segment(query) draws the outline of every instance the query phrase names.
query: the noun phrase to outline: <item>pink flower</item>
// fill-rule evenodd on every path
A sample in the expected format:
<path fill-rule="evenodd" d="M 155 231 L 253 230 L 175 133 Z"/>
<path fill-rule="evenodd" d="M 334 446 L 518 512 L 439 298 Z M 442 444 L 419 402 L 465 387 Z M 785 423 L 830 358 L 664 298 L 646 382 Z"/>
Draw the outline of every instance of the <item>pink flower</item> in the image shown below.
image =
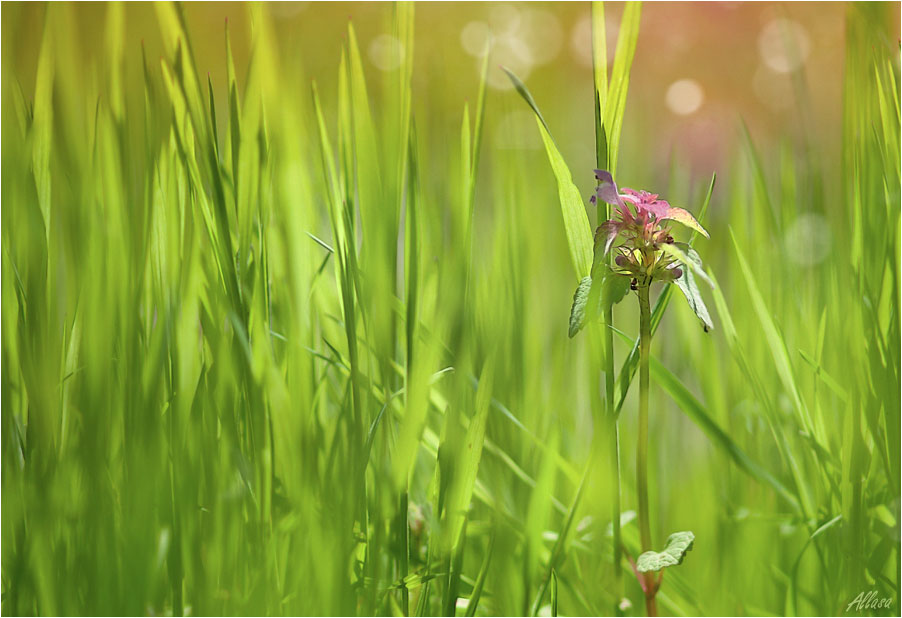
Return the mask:
<path fill-rule="evenodd" d="M 652 282 L 673 283 L 679 288 L 707 332 L 714 327 L 696 283 L 699 279 L 714 285 L 703 269 L 699 255 L 689 244 L 675 241 L 670 232 L 671 221 L 676 221 L 708 237 L 708 233 L 688 211 L 672 206 L 656 194 L 628 189 L 619 189 L 608 171 L 594 170 L 599 183 L 591 200 L 595 204 L 599 199 L 613 206 L 613 217 L 599 225 L 595 233 L 594 258 L 590 275 L 581 280 L 575 293 L 570 317 L 569 336 L 573 337 L 588 321 L 596 319 L 607 309 L 624 298 L 629 289 L 646 292 Z M 606 259 L 612 248 L 616 253 L 612 262 Z"/>
<path fill-rule="evenodd" d="M 667 222 L 676 221 L 708 237 L 708 233 L 689 212 L 681 208 L 673 207 L 665 200 L 660 200 L 658 195 L 643 190 L 637 191 L 626 188 L 619 190 L 610 173 L 604 170 L 594 170 L 599 183 L 591 200 L 594 204 L 599 199 L 613 206 L 615 217 L 602 223 L 597 229 L 595 236 L 596 260 L 603 258 L 610 250 L 619 235 L 625 242 L 618 246 L 619 254 L 615 259 L 615 264 L 623 274 L 668 281 L 678 279 L 683 273 L 669 256 L 661 254 L 658 250 L 660 244 L 672 244 L 674 240 Z"/>

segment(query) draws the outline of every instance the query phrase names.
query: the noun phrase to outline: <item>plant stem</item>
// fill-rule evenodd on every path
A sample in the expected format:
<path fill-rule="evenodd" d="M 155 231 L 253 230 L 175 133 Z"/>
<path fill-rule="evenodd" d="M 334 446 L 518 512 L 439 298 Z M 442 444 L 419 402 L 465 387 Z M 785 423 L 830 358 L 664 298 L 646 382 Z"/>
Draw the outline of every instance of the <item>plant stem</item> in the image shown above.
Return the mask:
<path fill-rule="evenodd" d="M 611 493 L 614 581 L 614 594 L 615 600 L 614 615 L 619 616 L 623 614 L 620 605 L 623 595 L 622 572 L 620 568 L 622 557 L 620 516 L 621 512 L 621 493 L 619 445 L 619 429 L 614 407 L 613 332 L 610 327 L 612 323 L 612 311 L 609 306 L 604 313 L 605 339 L 605 410 L 610 438 L 609 450 L 611 471 L 613 472 L 613 482 Z"/>
<path fill-rule="evenodd" d="M 640 309 L 640 371 L 639 416 L 637 456 L 637 484 L 641 548 L 643 552 L 652 550 L 651 538 L 648 493 L 648 414 L 650 345 L 651 335 L 651 315 L 649 299 L 649 281 L 641 281 L 637 287 Z M 656 616 L 657 612 L 654 598 L 656 591 L 655 581 L 646 576 L 645 586 L 647 612 L 649 616 Z"/>
<path fill-rule="evenodd" d="M 621 568 L 622 548 L 620 519 L 621 515 L 621 479 L 619 437 L 619 430 L 614 401 L 614 383 L 613 332 L 612 328 L 613 323 L 612 306 L 608 305 L 604 312 L 604 342 L 605 412 L 609 434 L 610 469 L 613 474 L 613 484 L 611 490 L 612 528 L 613 544 L 613 585 L 614 603 L 613 614 L 618 617 L 623 615 L 620 605 L 623 598 L 623 580 Z M 606 169 L 608 165 L 607 145 L 601 115 L 600 89 L 596 88 L 595 93 L 596 163 L 599 169 Z M 598 224 L 612 216 L 611 206 L 599 200 L 596 206 L 596 217 Z M 592 10 L 600 13 L 600 23 L 604 23 L 603 4 L 593 1 Z M 593 54 L 593 70 L 598 75 L 603 75 L 606 82 L 606 67 L 595 67 Z M 610 266 L 613 259 L 613 255 L 608 255 L 607 262 Z M 593 29 L 597 26 L 593 18 Z"/>
<path fill-rule="evenodd" d="M 657 590 L 653 589 L 649 592 L 650 596 L 646 596 L 646 608 L 648 616 L 657 616 L 657 610 L 655 596 L 656 591 Z"/>
<path fill-rule="evenodd" d="M 409 593 L 406 580 L 409 568 L 409 537 L 408 514 L 408 493 L 406 490 L 401 493 L 399 505 L 399 535 L 401 548 L 400 561 L 401 595 L 402 599 L 401 603 L 403 616 L 409 616 Z"/>

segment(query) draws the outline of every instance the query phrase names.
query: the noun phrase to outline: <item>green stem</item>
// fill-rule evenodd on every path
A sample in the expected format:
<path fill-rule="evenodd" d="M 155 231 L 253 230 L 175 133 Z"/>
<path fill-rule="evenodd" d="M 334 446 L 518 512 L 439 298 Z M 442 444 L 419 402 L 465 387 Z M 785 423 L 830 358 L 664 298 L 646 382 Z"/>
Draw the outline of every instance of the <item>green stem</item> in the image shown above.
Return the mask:
<path fill-rule="evenodd" d="M 623 613 L 620 607 L 623 596 L 623 580 L 621 568 L 622 548 L 620 519 L 621 515 L 621 480 L 619 434 L 614 398 L 614 387 L 613 326 L 612 306 L 608 306 L 604 312 L 604 363 L 605 385 L 605 413 L 608 424 L 609 438 L 610 469 L 613 474 L 613 484 L 611 488 L 612 528 L 613 542 L 613 586 L 614 600 L 613 615 L 622 617 Z M 607 145 L 601 115 L 600 91 L 595 89 L 596 163 L 599 169 L 606 169 L 608 165 Z M 596 218 L 598 224 L 611 217 L 611 207 L 599 200 L 596 206 Z M 594 2 L 591 9 L 601 11 L 603 23 L 603 5 Z M 613 256 L 608 254 L 607 263 L 611 263 Z M 599 67 L 594 67 L 592 71 L 598 71 Z M 604 72 L 606 67 L 599 69 Z"/>
<path fill-rule="evenodd" d="M 612 311 L 609 306 L 604 313 L 605 337 L 604 357 L 605 363 L 605 409 L 610 439 L 609 449 L 611 470 L 613 474 L 613 482 L 611 491 L 613 559 L 614 571 L 614 615 L 621 616 L 622 612 L 620 605 L 623 594 L 622 572 L 620 566 L 622 559 L 622 546 L 620 521 L 621 507 L 621 493 L 619 439 L 619 429 L 615 412 L 614 401 L 613 337 L 612 324 Z"/>
<path fill-rule="evenodd" d="M 400 495 L 399 512 L 399 534 L 401 547 L 400 560 L 401 595 L 402 599 L 401 603 L 403 616 L 409 616 L 409 593 L 406 580 L 409 569 L 409 537 L 408 514 L 408 493 L 405 489 Z"/>
<path fill-rule="evenodd" d="M 651 330 L 651 315 L 649 299 L 649 281 L 642 281 L 637 288 L 640 308 L 640 381 L 637 460 L 637 484 L 641 548 L 643 552 L 652 550 L 648 492 L 648 426 L 649 370 Z M 655 600 L 656 586 L 652 578 L 646 577 L 646 603 L 648 615 L 653 616 L 657 615 Z"/>

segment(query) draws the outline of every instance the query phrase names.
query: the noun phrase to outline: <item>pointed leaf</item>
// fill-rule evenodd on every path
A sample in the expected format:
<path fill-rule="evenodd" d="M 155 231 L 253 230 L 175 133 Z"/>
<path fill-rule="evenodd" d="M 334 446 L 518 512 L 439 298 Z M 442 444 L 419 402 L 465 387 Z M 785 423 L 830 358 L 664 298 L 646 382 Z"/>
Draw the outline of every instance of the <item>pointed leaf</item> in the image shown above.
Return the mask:
<path fill-rule="evenodd" d="M 639 572 L 659 571 L 666 567 L 679 565 L 687 552 L 691 550 L 694 542 L 694 534 L 690 531 L 682 531 L 670 535 L 664 550 L 660 552 L 648 551 L 639 556 L 636 563 L 636 567 Z"/>
<path fill-rule="evenodd" d="M 507 75 L 518 92 L 534 112 L 547 131 L 548 127 L 531 93 L 522 81 L 511 70 L 506 67 L 502 66 L 502 69 Z"/>
<path fill-rule="evenodd" d="M 616 173 L 618 160 L 622 125 L 630 79 L 630 73 L 637 43 L 641 17 L 641 2 L 628 2 L 625 6 L 621 21 L 608 91 L 604 101 L 603 118 L 607 139 L 608 167 L 612 173 Z M 598 70 L 608 70 L 604 67 L 598 67 Z"/>
<path fill-rule="evenodd" d="M 686 271 L 682 276 L 674 282 L 683 293 L 693 311 L 703 324 L 706 333 L 714 329 L 713 324 L 706 306 L 700 294 L 691 271 Z"/>
<path fill-rule="evenodd" d="M 713 287 L 713 283 L 702 269 L 702 262 L 696 251 L 691 246 L 681 243 L 660 245 L 663 250 L 688 267 L 684 270 L 683 275 L 674 281 L 683 293 L 692 309 L 702 322 L 706 332 L 713 329 L 713 324 L 696 282 L 696 275 L 700 276 Z"/>
<path fill-rule="evenodd" d="M 504 69 L 519 93 L 536 114 L 538 127 L 541 134 L 548 159 L 557 182 L 559 200 L 572 261 L 577 277 L 583 278 L 590 274 L 593 260 L 592 251 L 592 233 L 582 196 L 573 181 L 571 173 L 563 157 L 554 142 L 547 125 L 528 89 L 511 71 Z"/>
<path fill-rule="evenodd" d="M 542 123 L 541 119 L 537 119 L 547 155 L 558 185 L 558 195 L 564 221 L 564 225 L 574 268 L 578 276 L 584 276 L 590 272 L 592 261 L 592 233 L 582 196 L 573 182 L 569 169 L 549 133 Z"/>
<path fill-rule="evenodd" d="M 676 207 L 669 207 L 660 219 L 668 219 L 676 221 L 689 228 L 699 232 L 707 238 L 709 238 L 709 234 L 699 223 L 692 214 L 684 209 Z"/>
<path fill-rule="evenodd" d="M 450 523 L 443 531 L 444 535 L 442 542 L 444 551 L 449 551 L 463 538 L 461 533 L 467 519 L 474 491 L 483 448 L 486 438 L 486 422 L 490 407 L 495 361 L 491 356 L 486 362 L 479 379 L 476 395 L 474 415 L 470 418 L 465 440 L 460 446 L 457 462 L 460 471 L 452 480 L 448 492 L 447 511 Z"/>
<path fill-rule="evenodd" d="M 713 325 L 709 313 L 698 288 L 696 281 L 695 274 L 696 270 L 691 267 L 684 269 L 682 276 L 675 280 L 674 282 L 684 295 L 690 307 L 701 321 L 706 332 L 713 330 Z M 698 271 L 704 274 L 700 267 L 701 263 L 700 259 L 697 254 L 692 248 L 687 246 L 688 251 L 688 255 L 685 254 L 689 262 L 698 265 Z M 711 282 L 705 274 L 705 279 Z M 672 245 L 663 245 L 667 247 L 672 247 Z"/>

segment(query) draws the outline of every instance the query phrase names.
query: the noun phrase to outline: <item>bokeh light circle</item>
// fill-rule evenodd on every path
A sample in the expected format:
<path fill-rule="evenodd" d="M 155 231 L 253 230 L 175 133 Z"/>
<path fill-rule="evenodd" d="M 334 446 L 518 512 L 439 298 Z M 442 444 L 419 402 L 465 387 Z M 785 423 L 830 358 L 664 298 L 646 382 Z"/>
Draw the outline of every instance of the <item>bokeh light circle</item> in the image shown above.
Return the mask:
<path fill-rule="evenodd" d="M 704 93 L 702 87 L 696 80 L 690 79 L 681 79 L 672 83 L 667 90 L 665 98 L 667 106 L 672 112 L 678 115 L 689 115 L 695 112 L 700 108 L 704 101 Z"/>
<path fill-rule="evenodd" d="M 801 266 L 813 266 L 821 262 L 828 257 L 832 248 L 832 234 L 827 220 L 821 215 L 814 213 L 803 213 L 796 218 L 786 231 L 784 237 L 784 247 L 789 260 Z"/>
<path fill-rule="evenodd" d="M 758 37 L 758 50 L 762 61 L 771 70 L 778 73 L 788 73 L 798 69 L 806 62 L 811 50 L 810 39 L 804 27 L 798 23 L 789 19 L 779 18 L 771 21 L 765 25 Z"/>
<path fill-rule="evenodd" d="M 398 68 L 403 60 L 405 51 L 402 42 L 395 37 L 388 34 L 380 34 L 373 39 L 369 45 L 368 52 L 370 60 L 375 67 L 382 71 L 391 71 Z"/>
<path fill-rule="evenodd" d="M 466 53 L 474 57 L 484 57 L 488 49 L 488 45 L 491 35 L 491 30 L 489 26 L 486 22 L 477 20 L 467 23 L 461 31 L 460 38 L 461 45 Z"/>

